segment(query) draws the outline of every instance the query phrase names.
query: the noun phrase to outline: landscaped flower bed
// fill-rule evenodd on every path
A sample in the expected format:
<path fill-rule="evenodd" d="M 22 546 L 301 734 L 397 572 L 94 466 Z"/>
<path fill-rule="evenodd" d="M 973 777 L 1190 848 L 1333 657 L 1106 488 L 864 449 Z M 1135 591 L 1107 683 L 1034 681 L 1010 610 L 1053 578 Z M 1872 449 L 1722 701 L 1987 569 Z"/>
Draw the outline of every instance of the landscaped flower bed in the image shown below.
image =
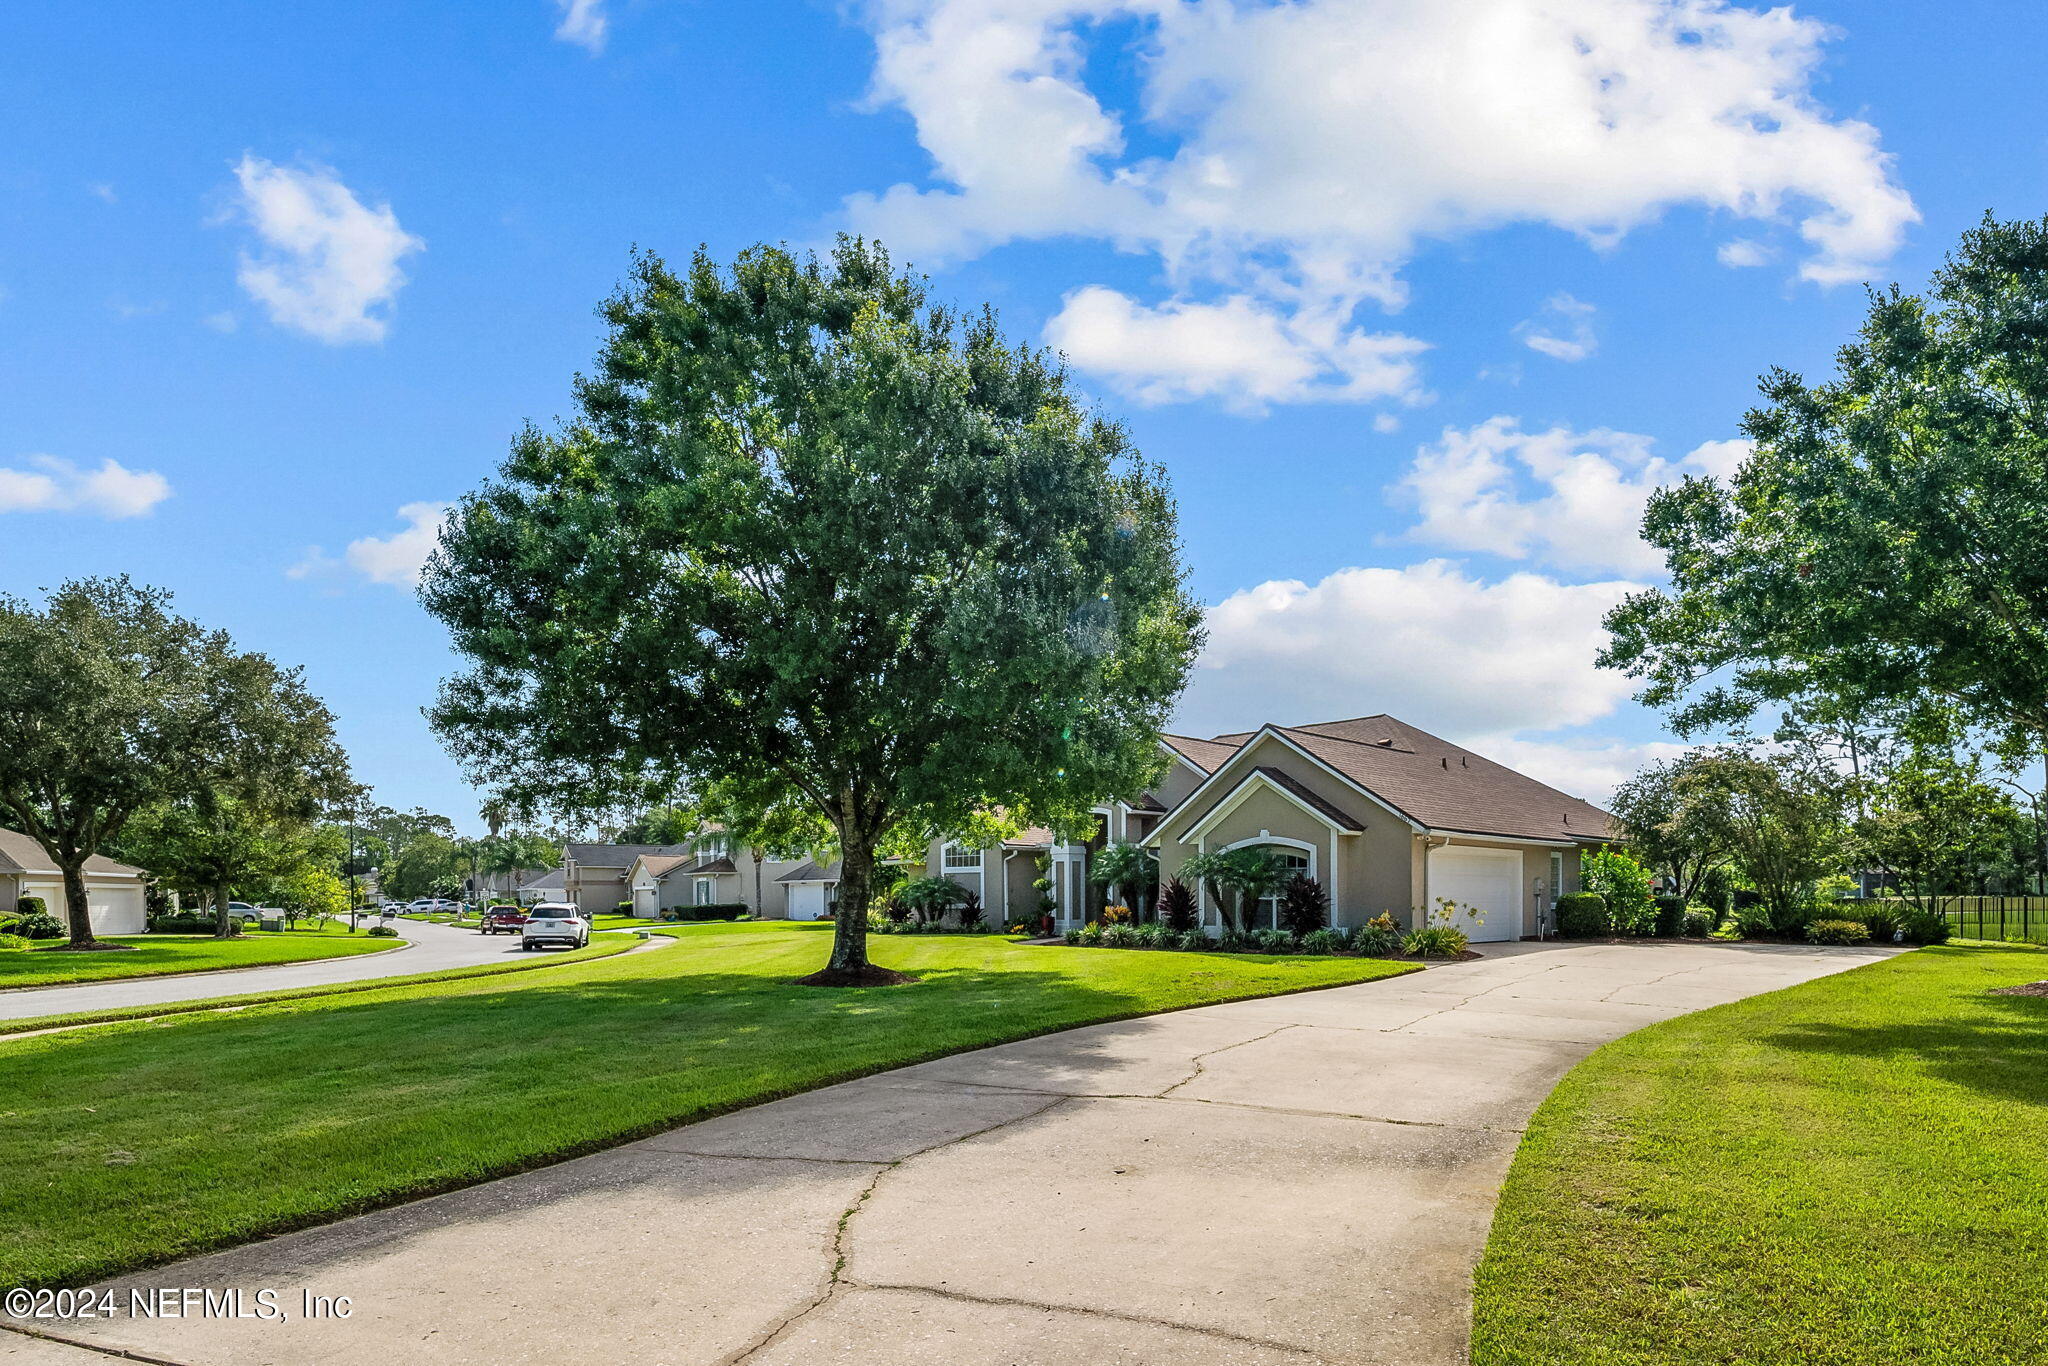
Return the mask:
<path fill-rule="evenodd" d="M 1365 925 L 1351 928 L 1322 927 L 1298 935 L 1282 929 L 1228 930 L 1214 937 L 1198 928 L 1175 929 L 1162 922 L 1132 924 L 1118 919 L 1091 923 L 1067 932 L 1063 940 L 1069 946 L 1197 952 L 1457 960 L 1470 956 L 1468 935 L 1448 922 L 1452 915 L 1440 910 L 1430 914 L 1431 923 L 1420 929 L 1403 932 L 1390 914 L 1382 914 Z"/>

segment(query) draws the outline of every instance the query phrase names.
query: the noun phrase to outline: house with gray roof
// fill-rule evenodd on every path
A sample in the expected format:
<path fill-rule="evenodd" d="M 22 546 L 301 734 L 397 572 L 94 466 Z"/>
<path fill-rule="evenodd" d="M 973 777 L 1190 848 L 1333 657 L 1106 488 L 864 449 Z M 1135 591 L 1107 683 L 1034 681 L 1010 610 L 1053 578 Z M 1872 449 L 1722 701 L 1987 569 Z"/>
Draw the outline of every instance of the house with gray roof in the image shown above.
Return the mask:
<path fill-rule="evenodd" d="M 138 935 L 146 930 L 145 870 L 96 854 L 87 859 L 83 870 L 91 925 L 95 935 Z M 23 896 L 41 897 L 49 913 L 63 923 L 67 918 L 66 900 L 60 870 L 36 840 L 25 833 L 0 828 L 0 913 L 12 913 Z"/>

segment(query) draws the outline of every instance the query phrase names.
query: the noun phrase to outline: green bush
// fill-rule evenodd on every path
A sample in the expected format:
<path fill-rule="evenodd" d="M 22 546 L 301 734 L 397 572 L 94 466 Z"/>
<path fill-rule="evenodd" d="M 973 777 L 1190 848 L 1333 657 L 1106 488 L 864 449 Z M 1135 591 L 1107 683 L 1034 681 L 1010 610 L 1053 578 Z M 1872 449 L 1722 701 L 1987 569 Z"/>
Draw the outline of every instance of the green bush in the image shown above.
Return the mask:
<path fill-rule="evenodd" d="M 48 905 L 43 897 L 32 895 L 25 895 L 18 898 L 15 910 L 16 914 L 23 917 L 48 914 Z"/>
<path fill-rule="evenodd" d="M 1100 943 L 1103 948 L 1136 948 L 1140 944 L 1135 927 L 1128 924 L 1117 923 L 1103 927 L 1100 932 Z"/>
<path fill-rule="evenodd" d="M 1946 943 L 1951 936 L 1951 926 L 1947 916 L 1914 908 L 1904 912 L 1901 928 L 1906 943 L 1920 945 L 1936 945 Z"/>
<path fill-rule="evenodd" d="M 1090 922 L 1076 931 L 1070 932 L 1068 942 L 1084 946 L 1097 946 L 1102 943 L 1104 931 L 1100 923 Z"/>
<path fill-rule="evenodd" d="M 1181 951 L 1207 951 L 1210 947 L 1209 937 L 1201 929 L 1191 928 L 1180 932 L 1175 936 L 1170 946 Z"/>
<path fill-rule="evenodd" d="M 1655 932 L 1659 937 L 1672 938 L 1684 936 L 1688 906 L 1684 898 L 1666 895 L 1656 897 L 1653 903 L 1655 918 Z"/>
<path fill-rule="evenodd" d="M 1753 938 L 1772 934 L 1775 928 L 1769 909 L 1758 899 L 1746 902 L 1738 895 L 1731 921 L 1740 938 Z"/>
<path fill-rule="evenodd" d="M 149 920 L 147 924 L 147 932 L 166 934 L 213 934 L 217 926 L 216 918 L 210 914 L 198 914 L 187 912 L 160 915 Z M 242 934 L 243 925 L 239 919 L 231 918 L 229 922 L 230 938 Z"/>
<path fill-rule="evenodd" d="M 22 936 L 10 933 L 0 933 L 0 952 L 26 951 L 32 947 L 32 941 Z"/>
<path fill-rule="evenodd" d="M 398 937 L 398 931 L 392 926 L 380 924 L 372 927 L 366 931 L 367 937 Z"/>
<path fill-rule="evenodd" d="M 1712 933 L 1716 926 L 1717 915 L 1713 907 L 1691 904 L 1686 907 L 1683 917 L 1683 936 L 1691 938 L 1706 938 Z"/>
<path fill-rule="evenodd" d="M 1300 942 L 1301 952 L 1308 954 L 1329 955 L 1344 951 L 1348 946 L 1347 937 L 1339 931 L 1325 928 L 1315 930 L 1303 936 Z"/>
<path fill-rule="evenodd" d="M 1598 892 L 1580 892 L 1558 897 L 1556 904 L 1557 927 L 1559 935 L 1566 938 L 1600 938 L 1608 936 L 1610 931 L 1606 899 Z"/>
<path fill-rule="evenodd" d="M 40 898 L 23 897 L 20 904 L 35 902 L 38 909 L 17 919 L 8 927 L 8 932 L 32 940 L 45 940 L 65 937 L 67 933 L 65 926 L 41 908 Z"/>
<path fill-rule="evenodd" d="M 749 913 L 749 909 L 744 902 L 736 902 L 678 907 L 674 912 L 680 921 L 701 922 L 718 920 L 735 921 Z"/>
<path fill-rule="evenodd" d="M 1241 931 L 1227 931 L 1212 941 L 1211 948 L 1219 952 L 1250 952 L 1256 948 L 1256 942 L 1248 933 Z"/>
<path fill-rule="evenodd" d="M 1605 900 L 1609 933 L 1620 936 L 1647 936 L 1656 930 L 1656 911 L 1652 898 L 1650 870 L 1624 851 L 1602 848 L 1585 854 L 1582 859 L 1582 887 L 1586 891 L 1600 894 Z"/>
<path fill-rule="evenodd" d="M 1412 931 L 1402 939 L 1402 951 L 1411 957 L 1431 957 L 1454 958 L 1461 956 L 1469 948 L 1469 940 L 1464 931 L 1452 925 L 1439 924 Z"/>
<path fill-rule="evenodd" d="M 1294 936 L 1284 930 L 1272 929 L 1262 929 L 1254 932 L 1250 937 L 1257 952 L 1264 954 L 1277 955 L 1293 953 L 1296 947 Z"/>
<path fill-rule="evenodd" d="M 1819 945 L 1855 945 L 1867 943 L 1871 937 L 1868 927 L 1861 921 L 1833 919 L 1812 921 L 1806 928 L 1805 937 L 1808 942 Z"/>
<path fill-rule="evenodd" d="M 1905 917 L 1902 908 L 1893 903 L 1877 902 L 1867 902 L 1856 906 L 1855 914 L 1868 928 L 1874 941 L 1886 943 L 1894 942 L 1905 925 Z"/>
<path fill-rule="evenodd" d="M 1169 940 L 1175 933 L 1156 920 L 1135 927 L 1136 947 L 1150 949 L 1157 949 L 1169 947 Z"/>

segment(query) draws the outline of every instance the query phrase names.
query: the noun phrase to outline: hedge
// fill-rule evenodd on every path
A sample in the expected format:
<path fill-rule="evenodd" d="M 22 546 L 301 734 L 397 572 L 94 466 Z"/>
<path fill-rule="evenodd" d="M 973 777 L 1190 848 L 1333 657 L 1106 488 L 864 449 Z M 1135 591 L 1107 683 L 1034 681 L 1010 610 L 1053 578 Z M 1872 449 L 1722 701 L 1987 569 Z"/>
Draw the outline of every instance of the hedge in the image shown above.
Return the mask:
<path fill-rule="evenodd" d="M 679 921 L 712 921 L 717 920 L 734 921 L 750 913 L 750 908 L 742 902 L 668 908 L 660 912 L 661 918 Z"/>
<path fill-rule="evenodd" d="M 1556 903 L 1558 932 L 1562 938 L 1603 938 L 1611 934 L 1606 899 L 1598 893 L 1582 892 L 1559 897 Z"/>

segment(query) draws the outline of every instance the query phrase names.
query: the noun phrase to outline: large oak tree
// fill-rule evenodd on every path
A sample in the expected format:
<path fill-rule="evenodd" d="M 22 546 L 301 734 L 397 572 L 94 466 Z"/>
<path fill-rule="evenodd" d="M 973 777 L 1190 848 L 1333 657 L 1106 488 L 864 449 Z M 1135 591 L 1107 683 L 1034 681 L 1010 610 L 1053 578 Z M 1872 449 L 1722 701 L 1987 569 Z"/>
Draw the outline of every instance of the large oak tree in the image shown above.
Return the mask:
<path fill-rule="evenodd" d="M 1763 380 L 1764 403 L 1742 425 L 1756 447 L 1729 485 L 1693 478 L 1650 499 L 1643 535 L 1666 554 L 1672 587 L 1633 596 L 1607 618 L 1613 638 L 1601 661 L 1645 679 L 1644 702 L 1669 708 L 1683 731 L 1743 721 L 1760 707 L 1794 702 L 1850 717 L 1938 698 L 1970 726 L 1995 730 L 2009 751 L 2041 753 L 2048 738 L 2048 221 L 2003 223 L 1986 217 L 1935 275 L 1927 299 L 1892 289 L 1873 295 L 1860 335 L 1840 352 L 1836 377 L 1818 384 L 1778 369 Z"/>
<path fill-rule="evenodd" d="M 59 587 L 41 608 L 16 598 L 0 598 L 0 813 L 40 843 L 62 874 L 72 946 L 93 945 L 83 868 L 89 858 L 115 842 L 136 812 L 160 805 L 182 805 L 204 822 L 219 823 L 232 811 L 305 816 L 347 787 L 346 761 L 335 739 L 331 714 L 305 687 L 301 675 L 171 612 L 169 594 L 118 578 L 74 581 Z M 218 907 L 220 933 L 228 933 L 225 902 Z"/>
<path fill-rule="evenodd" d="M 592 374 L 577 378 L 574 415 L 554 429 L 523 432 L 497 478 L 460 502 L 427 569 L 421 595 L 473 666 L 445 684 L 431 719 L 474 776 L 518 803 L 575 811 L 649 781 L 774 783 L 811 804 L 834 827 L 842 861 L 839 922 L 824 982 L 886 980 L 867 963 L 864 929 L 877 845 L 892 828 L 959 829 L 990 808 L 1077 826 L 1104 795 L 1142 789 L 1157 769 L 1157 738 L 1201 638 L 1199 610 L 1183 587 L 1174 507 L 1161 472 L 1138 457 L 1122 428 L 1084 408 L 1055 357 L 1006 343 L 992 313 L 960 314 L 936 304 L 875 245 L 845 239 L 824 260 L 758 246 L 725 270 L 700 252 L 684 273 L 646 255 L 602 312 L 609 329 Z"/>

